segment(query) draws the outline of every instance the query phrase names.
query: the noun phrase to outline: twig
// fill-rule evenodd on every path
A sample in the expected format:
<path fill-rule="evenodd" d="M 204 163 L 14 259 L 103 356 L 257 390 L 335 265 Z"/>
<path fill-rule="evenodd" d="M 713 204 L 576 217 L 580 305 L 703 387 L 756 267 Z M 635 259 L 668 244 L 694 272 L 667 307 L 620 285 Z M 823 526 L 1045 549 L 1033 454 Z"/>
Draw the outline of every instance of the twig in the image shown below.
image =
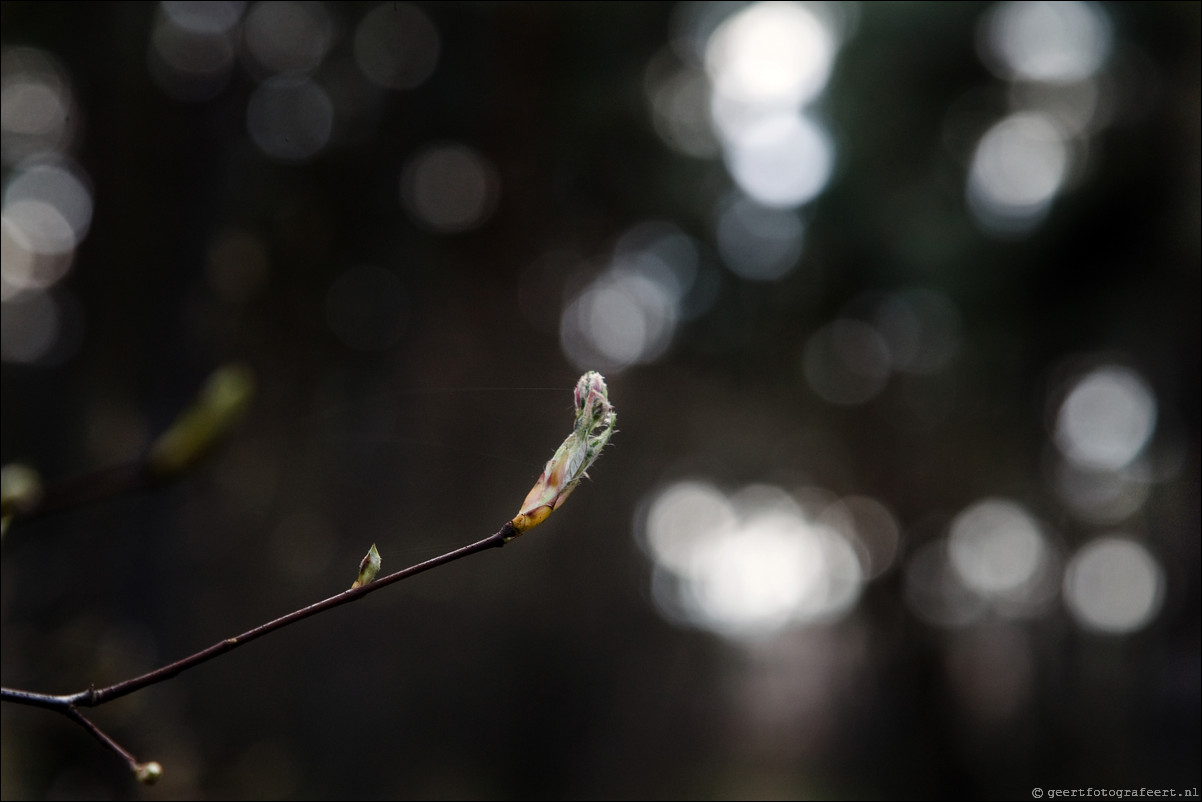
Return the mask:
<path fill-rule="evenodd" d="M 293 623 L 333 608 L 353 601 L 393 583 L 487 549 L 501 547 L 516 534 L 511 521 L 487 538 L 385 576 L 369 584 L 348 590 L 275 619 L 236 636 L 224 639 L 203 650 L 150 672 L 100 689 L 92 688 L 69 695 L 48 695 L 6 688 L 2 688 L 2 700 L 57 709 L 68 707 L 94 707 L 173 677 L 186 670 Z"/>
<path fill-rule="evenodd" d="M 590 371 L 581 376 L 574 390 L 575 418 L 573 430 L 550 459 L 516 515 L 491 536 L 373 581 L 381 560 L 374 544 L 361 564 L 359 577 L 349 590 L 297 610 L 152 671 L 100 689 L 94 687 L 73 694 L 57 695 L 0 687 L 0 700 L 54 710 L 77 722 L 126 762 L 140 781 L 150 784 L 162 776 L 162 767 L 156 762 L 141 763 L 80 712 L 79 707 L 94 707 L 171 678 L 191 668 L 295 622 L 358 599 L 391 584 L 489 548 L 498 548 L 541 523 L 566 500 L 608 443 L 615 429 L 616 413 L 608 399 L 608 390 L 601 374 Z M 236 366 L 221 370 L 208 382 L 199 402 L 182 415 L 168 431 L 158 439 L 145 459 L 109 473 L 97 473 L 44 503 L 30 482 L 21 493 L 14 493 L 3 512 L 6 521 L 17 515 L 44 514 L 82 500 L 93 500 L 177 476 L 209 450 L 245 405 L 252 379 L 246 370 Z"/>
<path fill-rule="evenodd" d="M 54 695 L 9 688 L 0 688 L 0 697 L 3 701 L 46 708 L 60 712 L 78 723 L 126 761 L 134 773 L 145 782 L 153 782 L 162 771 L 157 763 L 142 764 L 79 711 L 79 707 L 95 707 L 173 677 L 189 669 L 279 629 L 335 607 L 355 601 L 379 589 L 431 569 L 491 548 L 499 548 L 519 534 L 511 521 L 489 537 L 377 579 L 371 583 L 350 589 L 272 620 L 236 636 L 224 639 L 203 650 L 149 672 L 100 689 L 94 687 L 72 694 Z"/>
<path fill-rule="evenodd" d="M 76 721 L 87 730 L 105 746 L 120 756 L 139 780 L 145 784 L 153 784 L 162 776 L 162 767 L 157 761 L 151 761 L 144 763 L 139 763 L 135 757 L 121 746 L 73 706 L 63 711 L 66 715 Z"/>

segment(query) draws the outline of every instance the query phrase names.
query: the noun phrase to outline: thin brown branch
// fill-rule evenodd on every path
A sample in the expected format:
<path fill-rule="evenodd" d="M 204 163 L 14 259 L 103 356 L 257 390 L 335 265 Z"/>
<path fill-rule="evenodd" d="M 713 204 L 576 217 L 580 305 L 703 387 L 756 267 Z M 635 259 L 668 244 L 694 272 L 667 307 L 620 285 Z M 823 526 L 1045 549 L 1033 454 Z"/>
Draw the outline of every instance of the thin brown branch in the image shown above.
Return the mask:
<path fill-rule="evenodd" d="M 80 712 L 73 706 L 68 706 L 64 713 L 82 726 L 109 749 L 121 757 L 127 764 L 132 771 L 136 771 L 138 764 L 137 759 Z"/>
<path fill-rule="evenodd" d="M 178 675 L 184 671 L 296 622 L 361 598 L 396 582 L 487 549 L 501 547 L 516 533 L 511 522 L 489 537 L 377 579 L 372 583 L 348 590 L 265 623 L 236 636 L 224 639 L 203 650 L 149 672 L 100 689 L 90 688 L 73 694 L 53 695 L 9 688 L 0 689 L 2 701 L 54 709 L 71 715 L 68 711 L 78 707 L 94 707 Z"/>
<path fill-rule="evenodd" d="M 510 521 L 489 537 L 385 576 L 365 585 L 353 588 L 265 623 L 234 637 L 227 638 L 187 657 L 146 673 L 100 689 L 94 687 L 72 694 L 54 695 L 9 688 L 0 688 L 0 697 L 3 701 L 52 709 L 75 721 L 121 758 L 140 781 L 147 784 L 155 782 L 162 775 L 162 767 L 156 762 L 139 763 L 135 757 L 79 711 L 78 707 L 94 707 L 163 681 L 276 630 L 323 612 L 359 599 L 375 591 L 420 573 L 490 548 L 499 548 L 518 534 Z"/>
<path fill-rule="evenodd" d="M 54 710 L 74 720 L 124 760 L 141 783 L 153 783 L 163 772 L 158 762 L 138 763 L 137 759 L 80 712 L 79 707 L 95 707 L 160 682 L 286 626 L 356 600 L 399 581 L 487 549 L 498 548 L 545 520 L 570 494 L 611 436 L 616 418 L 601 374 L 591 371 L 582 376 L 575 389 L 576 424 L 572 434 L 562 444 L 527 497 L 520 513 L 491 536 L 372 581 L 362 565 L 359 580 L 348 590 L 265 623 L 160 668 L 100 689 L 93 687 L 71 694 L 58 695 L 0 687 L 0 700 Z M 147 458 L 128 465 L 84 477 L 78 483 L 60 488 L 33 502 L 28 498 L 11 502 L 13 509 L 2 510 L 6 520 L 13 516 L 30 517 L 147 486 L 176 476 L 209 450 L 243 406 L 248 395 L 250 378 L 246 370 L 236 366 L 217 372 L 198 401 L 155 444 Z M 377 558 L 374 544 L 368 556 Z"/>

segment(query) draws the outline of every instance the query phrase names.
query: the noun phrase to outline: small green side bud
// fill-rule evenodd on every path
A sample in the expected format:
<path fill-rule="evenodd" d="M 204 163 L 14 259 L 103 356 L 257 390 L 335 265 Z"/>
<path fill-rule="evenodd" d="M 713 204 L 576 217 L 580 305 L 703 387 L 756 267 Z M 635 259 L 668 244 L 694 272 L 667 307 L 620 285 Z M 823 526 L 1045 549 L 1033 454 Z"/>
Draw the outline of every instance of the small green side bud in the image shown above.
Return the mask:
<path fill-rule="evenodd" d="M 192 466 L 212 449 L 240 418 L 254 394 L 254 375 L 246 365 L 230 364 L 221 367 L 211 375 L 193 405 L 179 416 L 169 429 L 154 442 L 149 453 L 148 464 L 152 473 L 161 478 L 172 478 Z"/>
<path fill-rule="evenodd" d="M 351 589 L 357 588 L 371 583 L 376 577 L 380 569 L 382 562 L 382 558 L 377 549 L 376 544 L 373 543 L 368 553 L 365 555 L 360 564 L 358 577 L 352 585 Z"/>
<path fill-rule="evenodd" d="M 42 486 L 39 473 L 31 466 L 19 463 L 11 463 L 0 468 L 0 535 L 6 532 L 11 520 L 15 517 L 35 507 L 42 496 Z"/>
<path fill-rule="evenodd" d="M 163 773 L 162 765 L 155 761 L 138 764 L 134 767 L 134 773 L 139 782 L 146 785 L 152 785 L 160 779 Z"/>

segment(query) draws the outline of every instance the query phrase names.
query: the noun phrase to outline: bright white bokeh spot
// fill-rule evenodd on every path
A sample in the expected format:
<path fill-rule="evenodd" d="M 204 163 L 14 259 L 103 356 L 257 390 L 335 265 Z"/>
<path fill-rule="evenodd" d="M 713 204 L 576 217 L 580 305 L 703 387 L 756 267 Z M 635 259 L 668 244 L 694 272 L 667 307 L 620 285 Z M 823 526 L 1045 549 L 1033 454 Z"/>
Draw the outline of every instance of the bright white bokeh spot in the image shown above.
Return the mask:
<path fill-rule="evenodd" d="M 77 243 L 72 226 L 59 208 L 42 200 L 24 199 L 3 204 L 3 222 L 7 235 L 25 250 L 36 255 L 56 255 L 67 254 L 74 250 Z M 17 286 L 37 283 L 33 276 L 19 277 L 8 268 L 4 268 L 5 280 Z"/>
<path fill-rule="evenodd" d="M 1068 175 L 1070 153 L 1062 133 L 1046 116 L 1032 113 L 1018 113 L 1001 120 L 982 137 L 973 156 L 967 181 L 967 196 L 970 207 L 984 225 L 999 232 L 1026 231 L 1043 219 Z"/>
<path fill-rule="evenodd" d="M 87 234 L 93 213 L 91 190 L 86 180 L 71 165 L 57 162 L 35 163 L 15 171 L 5 188 L 0 213 L 0 243 L 4 257 L 0 263 L 0 297 L 7 300 L 21 293 L 47 289 L 62 279 L 72 267 L 76 248 Z M 53 304 L 47 297 L 45 304 Z"/>
<path fill-rule="evenodd" d="M 1036 0 L 1031 2 L 1000 2 L 984 20 L 983 57 L 1004 78 L 1055 83 L 1067 83 L 1081 80 L 1096 74 L 1110 55 L 1113 36 L 1110 21 L 1102 6 L 1089 2 Z"/>
<path fill-rule="evenodd" d="M 674 483 L 656 494 L 646 509 L 641 530 L 643 542 L 653 560 L 674 572 L 683 573 L 688 569 L 694 552 L 702 541 L 722 535 L 735 527 L 737 520 L 733 507 L 722 492 L 707 482 L 691 480 Z"/>
<path fill-rule="evenodd" d="M 1109 536 L 1096 539 L 1082 547 L 1071 559 L 1065 576 L 1063 589 L 1065 601 L 1074 618 L 1085 628 L 1105 634 L 1124 634 L 1136 631 L 1147 625 L 1159 611 L 1164 595 L 1164 572 L 1158 562 L 1142 544 L 1123 536 Z"/>
<path fill-rule="evenodd" d="M 651 94 L 657 127 L 668 142 L 701 155 L 709 147 L 706 137 L 694 133 L 698 97 L 707 93 L 711 126 L 721 148 L 726 167 L 741 192 L 763 206 L 793 209 L 808 203 L 824 190 L 834 169 L 835 146 L 828 132 L 802 111 L 822 94 L 829 80 L 838 43 L 833 27 L 840 27 L 838 10 L 828 14 L 812 5 L 786 1 L 753 3 L 718 21 L 727 9 L 717 4 L 677 14 L 673 43 L 689 61 L 698 41 L 704 41 L 704 64 L 709 76 L 709 88 L 685 69 L 677 80 L 660 78 Z M 779 268 L 782 260 L 770 259 L 763 262 Z"/>
<path fill-rule="evenodd" d="M 705 61 L 716 93 L 750 104 L 796 109 L 814 99 L 827 85 L 837 45 L 825 24 L 804 5 L 794 2 L 757 2 L 732 15 L 713 32 L 706 46 Z"/>
<path fill-rule="evenodd" d="M 782 629 L 804 599 L 821 580 L 820 567 L 822 556 L 816 538 L 808 537 L 790 521 L 752 521 L 731 535 L 716 539 L 695 553 L 689 569 L 689 596 L 700 619 L 720 631 L 735 635 L 760 635 Z"/>
<path fill-rule="evenodd" d="M 653 590 L 662 613 L 669 617 L 737 640 L 754 639 L 773 635 L 788 627 L 836 619 L 855 606 L 866 578 L 854 545 L 840 529 L 810 520 L 795 500 L 781 489 L 766 485 L 749 486 L 728 497 L 705 481 L 679 482 L 659 491 L 644 508 L 636 527 L 657 569 Z"/>
<path fill-rule="evenodd" d="M 386 3 L 378 6 L 366 14 L 355 29 L 353 46 L 356 63 L 361 71 L 373 84 L 387 89 L 404 90 L 415 88 L 429 78 L 436 66 L 440 50 L 440 39 L 436 28 L 425 13 L 415 6 L 404 3 Z"/>
<path fill-rule="evenodd" d="M 785 208 L 795 208 L 811 200 L 823 191 L 833 171 L 834 145 L 828 134 L 811 119 L 792 112 L 763 116 L 744 127 L 732 138 L 727 138 L 725 152 L 727 167 L 739 188 L 751 198 L 766 206 Z"/>
<path fill-rule="evenodd" d="M 428 147 L 410 158 L 401 174 L 401 195 L 403 203 L 413 218 L 424 226 L 439 233 L 456 233 L 478 228 L 491 217 L 499 198 L 500 186 L 496 171 L 488 160 L 474 149 L 458 144 L 445 144 Z"/>
<path fill-rule="evenodd" d="M 953 521 L 950 529 L 948 547 L 951 564 L 964 585 L 986 598 L 1021 599 L 1041 575 L 1048 559 L 1046 542 L 1038 524 L 1020 504 L 1002 499 L 988 499 L 975 504 L 960 513 Z"/>
<path fill-rule="evenodd" d="M 796 268 L 802 255 L 804 242 L 804 226 L 797 212 L 786 209 L 770 208 L 741 195 L 736 195 L 723 203 L 718 214 L 716 233 L 718 248 L 724 263 L 731 271 L 742 278 L 754 281 L 771 281 L 784 277 Z"/>
<path fill-rule="evenodd" d="M 802 361 L 803 372 L 808 383 L 815 393 L 828 402 L 841 405 L 856 405 L 869 401 L 883 389 L 891 373 L 891 361 L 888 345 L 872 326 L 860 320 L 841 317 L 814 333 L 806 343 Z"/>
<path fill-rule="evenodd" d="M 1055 422 L 1054 440 L 1061 453 L 1074 464 L 1086 469 L 1119 470 L 1133 460 L 1143 451 L 1154 430 L 1157 416 L 1157 404 L 1154 394 L 1138 374 L 1121 366 L 1109 365 L 1094 370 L 1077 381 L 1063 401 Z"/>
<path fill-rule="evenodd" d="M 638 272 L 629 270 L 610 270 L 588 285 L 565 309 L 561 318 L 560 338 L 563 351 L 578 368 L 590 367 L 616 372 L 633 364 L 653 361 L 668 349 L 677 324 L 676 303 L 662 285 Z"/>
<path fill-rule="evenodd" d="M 698 288 L 700 258 L 696 242 L 673 224 L 651 221 L 633 226 L 621 236 L 615 246 L 613 256 L 606 269 L 570 296 L 560 316 L 559 329 L 561 347 L 571 363 L 581 368 L 616 372 L 632 365 L 654 362 L 667 352 L 686 308 L 695 314 L 708 303 L 704 288 Z"/>
<path fill-rule="evenodd" d="M 269 79 L 258 86 L 250 98 L 247 113 L 247 127 L 252 139 L 264 154 L 274 159 L 291 162 L 306 161 L 321 152 L 329 143 L 334 121 L 333 105 L 325 91 L 313 81 L 303 77 L 278 77 Z"/>
<path fill-rule="evenodd" d="M 647 322 L 639 298 L 622 283 L 615 282 L 590 289 L 579 298 L 575 306 L 580 316 L 582 328 L 591 335 L 591 339 L 603 356 L 618 364 L 628 364 L 637 360 L 641 354 L 647 337 Z"/>
<path fill-rule="evenodd" d="M 3 198 L 4 217 L 25 235 L 32 251 L 45 254 L 63 253 L 74 249 L 86 237 L 92 218 L 93 204 L 90 186 L 80 173 L 68 164 L 55 162 L 34 164 L 16 172 L 5 186 Z"/>

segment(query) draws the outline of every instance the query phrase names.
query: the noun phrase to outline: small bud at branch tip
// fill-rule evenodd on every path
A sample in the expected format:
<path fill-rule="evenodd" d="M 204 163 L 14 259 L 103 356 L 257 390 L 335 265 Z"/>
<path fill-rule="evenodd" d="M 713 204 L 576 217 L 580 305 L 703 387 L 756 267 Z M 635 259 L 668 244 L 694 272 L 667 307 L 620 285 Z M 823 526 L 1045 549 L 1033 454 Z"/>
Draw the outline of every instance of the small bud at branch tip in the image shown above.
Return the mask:
<path fill-rule="evenodd" d="M 138 764 L 134 767 L 134 772 L 138 781 L 146 785 L 151 785 L 157 782 L 161 777 L 163 773 L 162 765 L 155 761 Z"/>
<path fill-rule="evenodd" d="M 608 400 L 608 391 L 602 374 L 590 370 L 579 378 L 574 391 L 575 417 L 574 429 L 557 450 L 524 501 L 518 514 L 511 522 L 517 536 L 542 522 L 565 501 L 607 444 L 615 430 L 616 412 Z"/>

